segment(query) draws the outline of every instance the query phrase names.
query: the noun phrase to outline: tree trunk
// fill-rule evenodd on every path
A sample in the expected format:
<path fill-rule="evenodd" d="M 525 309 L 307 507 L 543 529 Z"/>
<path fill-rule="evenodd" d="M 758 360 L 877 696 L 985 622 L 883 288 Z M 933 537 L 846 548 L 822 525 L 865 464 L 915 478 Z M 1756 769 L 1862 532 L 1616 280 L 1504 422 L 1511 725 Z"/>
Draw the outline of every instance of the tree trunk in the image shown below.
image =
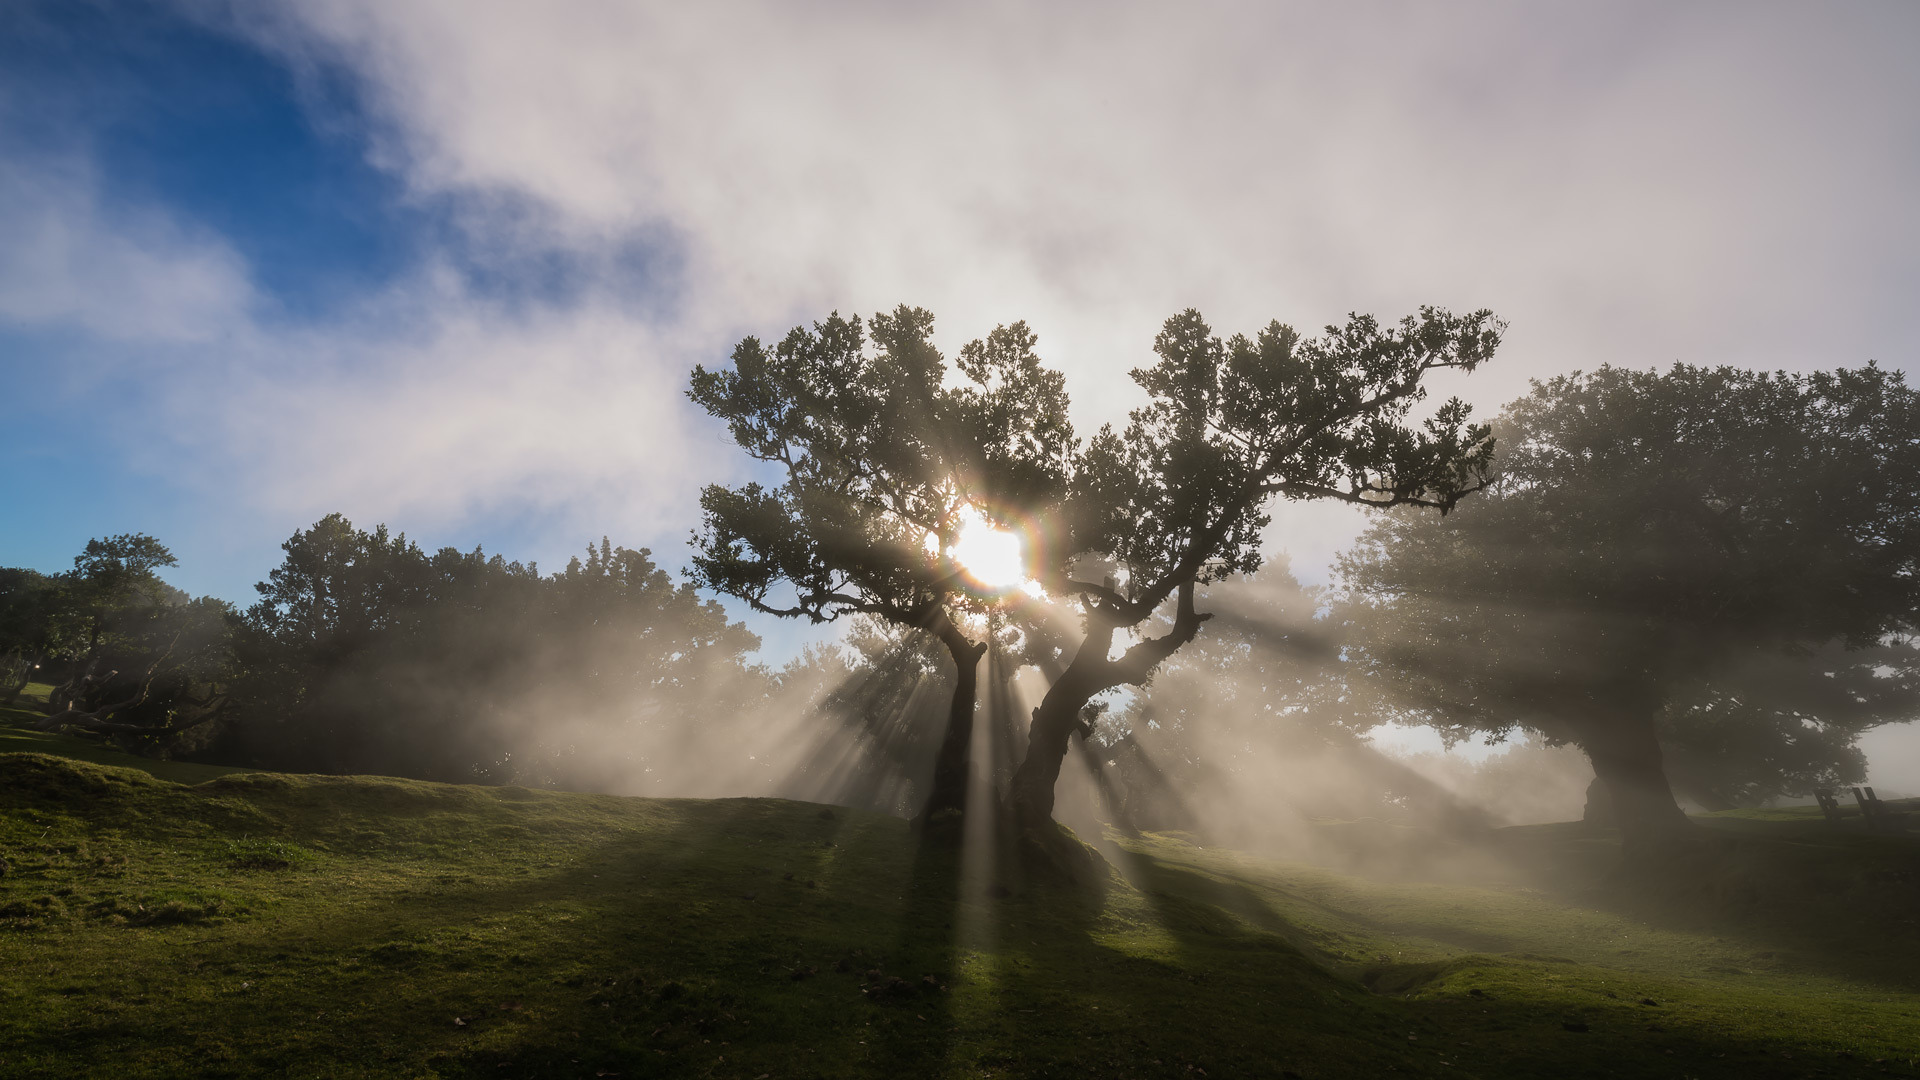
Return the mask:
<path fill-rule="evenodd" d="M 1629 850 L 1645 852 L 1670 847 L 1685 841 L 1693 827 L 1679 807 L 1665 772 L 1662 753 L 1654 728 L 1651 709 L 1618 709 L 1584 722 L 1581 741 L 1595 770 L 1596 779 L 1605 787 L 1614 820 Z"/>
<path fill-rule="evenodd" d="M 1596 775 L 1587 788 L 1582 818 L 1583 822 L 1590 826 L 1611 828 L 1618 824 L 1613 810 L 1612 797 L 1606 784 Z"/>
<path fill-rule="evenodd" d="M 955 632 L 941 635 L 957 668 L 947 727 L 937 753 L 928 797 L 915 821 L 916 827 L 923 828 L 943 811 L 965 814 L 970 772 L 970 755 L 977 698 L 977 670 L 987 646 L 973 643 Z"/>
<path fill-rule="evenodd" d="M 1054 791 L 1080 712 L 1092 695 L 1061 690 L 1067 686 L 1065 678 L 1051 687 L 1040 706 L 1034 710 L 1027 751 L 1012 780 L 1012 800 L 1016 819 L 1024 824 L 1040 824 L 1051 820 L 1054 803 Z"/>
<path fill-rule="evenodd" d="M 1038 826 L 1051 822 L 1054 803 L 1054 790 L 1069 746 L 1071 734 L 1080 726 L 1080 713 L 1094 695 L 1107 687 L 1089 673 L 1092 668 L 1110 666 L 1108 658 L 1114 627 L 1096 621 L 1066 670 L 1052 684 L 1033 714 L 1026 752 L 1013 777 L 1011 798 L 1015 821 L 1023 827 Z"/>
<path fill-rule="evenodd" d="M 1096 608 L 1089 612 L 1087 634 L 1066 669 L 1054 682 L 1033 715 L 1026 754 L 1015 773 L 1011 795 L 1013 813 L 1019 828 L 1034 829 L 1051 825 L 1055 787 L 1073 733 L 1082 727 L 1082 710 L 1098 693 L 1122 685 L 1137 685 L 1151 673 L 1155 665 L 1193 639 L 1200 625 L 1212 616 L 1194 611 L 1195 585 L 1190 581 L 1179 586 L 1176 614 L 1171 630 L 1161 637 L 1143 640 L 1128 649 L 1118 660 L 1108 658 L 1118 626 L 1135 624 L 1145 615 L 1113 615 L 1108 609 Z"/>

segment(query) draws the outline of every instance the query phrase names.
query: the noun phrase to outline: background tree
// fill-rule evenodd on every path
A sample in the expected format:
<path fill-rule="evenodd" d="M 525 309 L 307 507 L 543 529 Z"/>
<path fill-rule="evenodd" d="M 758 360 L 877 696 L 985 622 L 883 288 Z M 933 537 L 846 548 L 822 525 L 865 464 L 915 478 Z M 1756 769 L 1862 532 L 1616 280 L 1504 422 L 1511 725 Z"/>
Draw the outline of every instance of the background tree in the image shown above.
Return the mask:
<path fill-rule="evenodd" d="M 1409 505 L 1446 510 L 1481 485 L 1492 454 L 1492 437 L 1455 398 L 1421 421 L 1412 412 L 1427 392 L 1422 379 L 1436 369 L 1472 370 L 1498 348 L 1501 325 L 1485 310 L 1461 317 L 1425 307 L 1392 327 L 1361 315 L 1310 340 L 1276 321 L 1254 338 L 1217 339 L 1196 310 L 1173 316 L 1155 340 L 1156 363 L 1131 374 L 1151 397 L 1122 432 L 1104 427 L 1077 462 L 1070 498 L 1043 528 L 1041 580 L 1049 592 L 1077 603 L 1085 631 L 1034 713 L 1028 748 L 1012 784 L 1015 810 L 1029 825 L 1050 819 L 1059 769 L 1090 700 L 1109 689 L 1143 681 L 1157 664 L 1193 638 L 1205 617 L 1194 608 L 1196 586 L 1259 568 L 1258 542 L 1270 500 L 1334 499 L 1374 508 Z M 1112 657 L 1115 635 L 1142 625 L 1170 598 L 1176 604 L 1169 629 Z"/>
<path fill-rule="evenodd" d="M 1663 764 L 1661 731 L 1697 765 L 1739 748 L 1752 780 L 1808 775 L 1807 763 L 1831 762 L 1862 727 L 1914 715 L 1913 623 L 1920 591 L 1920 412 L 1901 376 L 1872 366 L 1803 376 L 1677 365 L 1664 374 L 1608 368 L 1538 384 L 1504 413 L 1500 476 L 1486 493 L 1443 521 L 1391 514 L 1340 561 L 1356 657 L 1400 696 L 1390 707 L 1454 733 L 1524 729 L 1585 749 L 1631 844 L 1657 845 L 1685 828 Z M 1798 764 L 1757 766 L 1753 760 L 1770 744 Z M 1724 786 L 1728 759 L 1708 786 Z M 1804 779 L 1775 784 L 1796 791 Z"/>
<path fill-rule="evenodd" d="M 950 388 L 946 360 L 930 341 L 934 317 L 923 310 L 902 306 L 867 323 L 834 315 L 810 329 L 796 327 L 772 351 L 750 336 L 732 352 L 732 370 L 694 369 L 689 396 L 726 424 L 739 446 L 779 476 L 777 485 L 710 486 L 702 496 L 703 528 L 694 538 L 693 576 L 699 584 L 742 599 L 761 613 L 824 622 L 860 614 L 927 631 L 943 644 L 956 669 L 948 717 L 920 817 L 964 808 L 984 625 L 978 622 L 999 595 L 969 576 L 955 557 L 956 544 L 971 521 L 1017 519 L 1058 501 L 1074 446 L 1063 379 L 1041 365 L 1025 324 L 1006 325 L 962 348 L 957 365 L 961 380 Z"/>
<path fill-rule="evenodd" d="M 432 555 L 383 527 L 362 531 L 335 513 L 285 543 L 286 558 L 258 588 L 262 599 L 246 613 L 240 648 L 247 672 L 238 689 L 240 714 L 221 755 L 297 771 L 382 773 L 445 780 L 599 787 L 648 774 L 655 749 L 694 743 L 704 722 L 749 704 L 762 678 L 747 658 L 759 640 L 653 563 L 648 552 L 600 543 L 555 576 L 485 552 L 444 548 Z"/>
<path fill-rule="evenodd" d="M 60 592 L 60 580 L 30 569 L 6 567 L 0 569 L 0 706 L 11 705 L 26 688 L 30 681 L 42 675 L 42 666 L 54 649 L 53 623 Z"/>
<path fill-rule="evenodd" d="M 48 701 L 54 710 L 38 725 L 44 729 L 77 731 L 104 737 L 140 752 L 172 752 L 221 716 L 230 669 L 229 611 L 224 603 L 210 598 L 194 599 L 163 581 L 157 571 L 176 562 L 161 542 L 143 533 L 90 540 L 70 572 L 35 583 L 23 577 L 20 590 L 8 597 L 8 621 L 36 653 L 52 689 Z"/>

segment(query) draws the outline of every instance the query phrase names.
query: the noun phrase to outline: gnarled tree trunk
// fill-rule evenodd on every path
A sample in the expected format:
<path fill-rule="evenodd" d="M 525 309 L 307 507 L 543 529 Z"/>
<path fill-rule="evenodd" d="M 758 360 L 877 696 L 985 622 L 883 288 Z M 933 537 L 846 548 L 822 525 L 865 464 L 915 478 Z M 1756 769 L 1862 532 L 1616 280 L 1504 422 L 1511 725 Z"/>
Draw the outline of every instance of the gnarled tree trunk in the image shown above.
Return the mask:
<path fill-rule="evenodd" d="M 928 797 L 915 820 L 916 827 L 923 828 L 943 812 L 965 813 L 970 774 L 970 756 L 977 696 L 979 662 L 987 648 L 986 644 L 970 642 L 948 621 L 944 626 L 936 629 L 957 667 L 956 677 L 947 726 L 936 756 Z"/>
<path fill-rule="evenodd" d="M 1578 724 L 1579 741 L 1592 763 L 1598 783 L 1604 787 L 1611 816 L 1630 851 L 1654 851 L 1685 843 L 1694 828 L 1679 807 L 1665 771 L 1662 753 L 1653 722 L 1655 708 L 1625 705 L 1594 710 Z M 1590 815 L 1600 811 L 1595 799 L 1590 799 Z"/>
<path fill-rule="evenodd" d="M 1026 754 L 1013 776 L 1011 796 L 1016 819 L 1024 825 L 1036 825 L 1051 821 L 1056 784 L 1074 731 L 1080 726 L 1080 713 L 1093 696 L 1107 688 L 1090 679 L 1077 658 L 1051 686 L 1039 706 L 1034 709 Z M 1082 655 L 1098 644 L 1103 659 L 1112 631 L 1109 627 L 1104 635 L 1091 635 L 1082 648 Z"/>
<path fill-rule="evenodd" d="M 1053 683 L 1034 712 L 1026 753 L 1014 775 L 1011 796 L 1016 822 L 1023 828 L 1034 829 L 1051 823 L 1056 784 L 1074 732 L 1082 727 L 1082 711 L 1095 695 L 1117 686 L 1140 683 L 1157 664 L 1193 638 L 1202 622 L 1211 617 L 1194 610 L 1194 586 L 1190 583 L 1180 586 L 1176 616 L 1172 629 L 1163 637 L 1141 641 L 1116 660 L 1108 657 L 1118 625 L 1097 606 L 1089 614 L 1087 635 L 1066 669 Z"/>

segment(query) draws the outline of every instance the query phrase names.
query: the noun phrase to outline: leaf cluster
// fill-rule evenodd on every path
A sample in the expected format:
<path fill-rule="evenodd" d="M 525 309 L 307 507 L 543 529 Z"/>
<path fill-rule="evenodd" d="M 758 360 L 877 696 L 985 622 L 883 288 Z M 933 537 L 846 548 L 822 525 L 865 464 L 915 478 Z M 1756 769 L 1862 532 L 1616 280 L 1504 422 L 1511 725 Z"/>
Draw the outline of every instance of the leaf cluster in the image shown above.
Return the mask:
<path fill-rule="evenodd" d="M 1429 306 L 1391 326 L 1360 314 L 1312 339 L 1276 321 L 1252 338 L 1240 334 L 1222 341 L 1194 309 L 1171 317 L 1155 340 L 1156 362 L 1131 374 L 1152 397 L 1121 430 L 1103 426 L 1080 460 L 1073 491 L 1071 554 L 1100 553 L 1117 573 L 1105 597 L 1124 622 L 1138 621 L 1185 582 L 1202 583 L 1256 570 L 1269 499 L 1333 499 L 1372 506 L 1415 505 L 1446 510 L 1484 483 L 1494 444 L 1487 425 L 1470 423 L 1470 408 L 1455 398 L 1420 420 L 1414 411 L 1428 394 L 1422 379 L 1437 369 L 1473 370 L 1496 350 L 1504 326 L 1486 310 L 1459 317 Z M 1064 591 L 1081 588 L 1067 583 L 1064 565 L 1055 580 Z"/>
<path fill-rule="evenodd" d="M 1516 724 L 1563 736 L 1558 720 L 1602 705 L 1666 713 L 1669 732 L 1736 713 L 1783 733 L 1781 746 L 1804 732 L 1806 754 L 1816 754 L 1825 729 L 1850 738 L 1866 726 L 1910 715 L 1915 704 L 1911 641 L 1920 604 L 1920 401 L 1899 374 L 1873 367 L 1800 375 L 1678 365 L 1663 373 L 1604 367 L 1543 382 L 1508 408 L 1497 425 L 1506 451 L 1490 489 L 1445 520 L 1389 514 L 1339 564 L 1356 656 L 1412 717 L 1461 729 L 1503 730 Z"/>
<path fill-rule="evenodd" d="M 735 443 L 774 472 L 774 482 L 708 487 L 702 497 L 703 529 L 695 534 L 692 576 L 699 584 L 744 599 L 758 611 L 825 622 L 848 614 L 868 614 L 912 625 L 923 624 L 950 603 L 981 605 L 989 599 L 969 589 L 948 553 L 969 507 L 993 520 L 1011 521 L 1058 501 L 1076 449 L 1063 377 L 1040 364 L 1031 330 L 1018 322 L 962 347 L 954 386 L 945 358 L 932 342 L 933 315 L 904 305 L 867 323 L 835 314 L 809 328 L 796 327 L 771 350 L 750 336 L 733 351 L 731 369 L 694 369 L 689 394 L 707 412 L 726 423 Z"/>
<path fill-rule="evenodd" d="M 551 762 L 529 760 L 528 746 L 541 720 L 603 712 L 614 701 L 627 718 L 662 715 L 751 687 L 749 656 L 759 639 L 656 565 L 647 550 L 614 546 L 604 539 L 556 575 L 476 549 L 443 548 L 431 555 L 383 526 L 364 531 L 336 513 L 295 534 L 244 621 L 241 719 L 226 750 L 230 756 L 305 771 L 372 772 L 442 779 L 551 780 Z M 534 716 L 523 714 L 530 697 L 540 701 Z"/>

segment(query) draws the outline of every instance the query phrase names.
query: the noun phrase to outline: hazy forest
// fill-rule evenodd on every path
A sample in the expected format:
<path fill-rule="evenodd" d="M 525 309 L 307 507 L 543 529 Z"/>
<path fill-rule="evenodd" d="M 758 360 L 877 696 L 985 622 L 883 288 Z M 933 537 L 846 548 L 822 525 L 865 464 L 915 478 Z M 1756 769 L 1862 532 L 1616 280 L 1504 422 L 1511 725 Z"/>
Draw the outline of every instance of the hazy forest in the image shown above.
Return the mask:
<path fill-rule="evenodd" d="M 311 1027 L 327 1060 L 365 1074 L 560 1075 L 588 1060 L 604 1075 L 737 1069 L 876 1076 L 941 1061 L 957 1074 L 1368 1075 L 1472 1063 L 1492 1075 L 1538 1075 L 1580 1035 L 1609 1045 L 1595 1075 L 1668 1075 L 1666 1055 L 1727 1076 L 1814 1054 L 1827 1066 L 1911 1070 L 1912 998 L 1910 950 L 1868 944 L 1914 925 L 1913 804 L 1842 793 L 1863 779 L 1862 732 L 1914 719 L 1919 686 L 1920 400 L 1899 374 L 1872 365 L 1799 375 L 1730 368 L 1602 369 L 1542 381 L 1487 421 L 1427 395 L 1433 373 L 1495 363 L 1504 325 L 1487 311 L 1220 336 L 1193 310 L 1169 317 L 1134 379 L 1149 398 L 1121 427 L 1073 430 L 1065 381 L 1018 322 L 942 355 L 927 311 L 905 307 L 864 319 L 836 314 L 692 371 L 688 396 L 725 426 L 762 479 L 706 489 L 685 558 L 597 542 L 555 573 L 478 549 L 425 552 L 403 534 L 330 515 L 291 536 L 248 608 L 172 588 L 168 546 L 137 532 L 95 539 L 59 574 L 12 567 L 0 577 L 9 892 L 0 914 L 24 964 L 109 963 L 126 928 L 218 927 L 219 967 L 278 989 L 260 1014 L 210 1005 L 204 968 L 149 974 L 82 1013 L 22 988 L 0 1072 L 175 1071 L 170 1045 L 207 1038 L 205 1007 L 234 1049 L 191 1057 L 193 1073 L 285 1070 Z M 1327 585 L 1304 587 L 1260 540 L 1271 517 L 1307 500 L 1341 500 L 1374 515 Z M 402 975 L 407 1006 L 355 1050 L 333 1044 L 324 1017 L 378 973 Z M 1517 745 L 1477 766 L 1384 753 L 1367 735 L 1397 723 Z M 777 666 L 714 597 L 840 632 Z M 329 894 L 345 889 L 396 905 L 374 933 L 328 928 Z M 1227 1018 L 1216 1029 L 1169 1026 L 1194 993 Z M 1085 1019 L 1034 1032 L 1013 1016 L 1089 1004 Z M 285 918 L 311 962 L 263 957 Z M 596 942 L 621 925 L 630 959 L 609 968 Z M 494 891 L 557 866 L 526 902 Z M 1824 1011 L 1835 994 L 1873 1022 L 1841 1023 Z M 1753 963 L 1773 986 L 1731 986 Z M 1800 1005 L 1750 1013 L 1770 993 Z M 551 917 L 598 928 L 570 938 Z M 1648 1023 L 1677 998 L 1690 1013 Z"/>
<path fill-rule="evenodd" d="M 1483 424 L 1460 401 L 1425 402 L 1429 373 L 1493 360 L 1499 320 L 1426 309 L 1395 324 L 1360 316 L 1311 338 L 1281 324 L 1222 339 L 1192 310 L 1169 319 L 1135 379 L 1152 397 L 1122 429 L 1072 430 L 1065 379 L 1040 361 L 1034 333 L 1018 322 L 964 346 L 952 367 L 931 342 L 933 316 L 906 307 L 865 320 L 832 316 L 768 346 L 749 337 L 719 369 L 696 368 L 688 391 L 766 471 L 764 482 L 708 489 L 690 556 L 593 543 L 556 573 L 480 550 L 427 552 L 384 524 L 364 529 L 335 513 L 294 534 L 246 609 L 166 585 L 174 557 L 158 538 L 132 533 L 92 540 L 66 573 L 0 570 L 0 695 L 17 705 L 33 683 L 47 688 L 33 725 L 149 758 L 273 770 L 667 796 L 761 795 L 834 803 L 933 822 L 977 811 L 1036 825 L 1055 813 L 1087 829 L 1185 830 L 1284 851 L 1290 824 L 1326 817 L 1455 822 L 1461 829 L 1547 819 L 1583 786 L 1582 816 L 1651 849 L 1689 831 L 1683 812 L 1776 806 L 1862 783 L 1861 733 L 1916 718 L 1915 562 L 1920 550 L 1920 413 L 1901 375 L 1871 366 L 1798 376 L 1732 369 L 1602 370 L 1544 381 Z M 1258 538 L 1270 516 L 1319 498 L 1378 511 L 1329 586 L 1303 588 Z M 1423 772 L 1372 748 L 1366 735 L 1386 723 L 1522 744 L 1487 775 Z M 837 638 L 773 665 L 715 594 L 771 615 L 846 625 Z"/>

